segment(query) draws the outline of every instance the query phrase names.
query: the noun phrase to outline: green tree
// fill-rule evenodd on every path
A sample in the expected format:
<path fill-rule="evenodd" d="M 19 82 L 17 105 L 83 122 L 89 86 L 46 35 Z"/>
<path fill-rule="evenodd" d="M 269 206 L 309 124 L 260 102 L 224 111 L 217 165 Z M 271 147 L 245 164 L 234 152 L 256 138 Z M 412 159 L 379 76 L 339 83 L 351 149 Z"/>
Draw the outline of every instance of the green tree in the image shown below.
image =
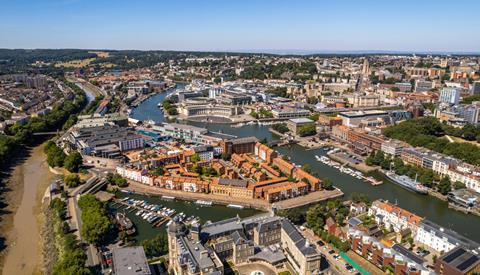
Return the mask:
<path fill-rule="evenodd" d="M 289 130 L 286 124 L 284 123 L 278 123 L 280 124 L 276 124 L 272 125 L 272 129 L 278 132 L 283 134 L 289 131 Z"/>
<path fill-rule="evenodd" d="M 322 180 L 322 187 L 326 190 L 333 190 L 334 188 L 332 180 L 331 180 L 327 178 L 326 178 Z"/>
<path fill-rule="evenodd" d="M 79 186 L 81 184 L 81 180 L 78 174 L 72 174 L 65 176 L 64 181 L 66 185 L 70 188 L 73 188 Z"/>
<path fill-rule="evenodd" d="M 73 152 L 65 158 L 64 165 L 64 166 L 68 171 L 77 173 L 81 167 L 83 163 L 83 160 L 81 154 L 77 152 Z"/>
<path fill-rule="evenodd" d="M 353 202 L 358 203 L 362 202 L 366 204 L 370 204 L 371 202 L 371 200 L 368 195 L 364 193 L 354 192 L 350 195 L 350 198 Z"/>
<path fill-rule="evenodd" d="M 83 237 L 88 243 L 95 244 L 99 244 L 104 241 L 107 236 L 111 226 L 111 222 L 107 214 L 105 204 L 96 199 L 94 195 L 89 194 L 83 196 L 79 199 L 78 204 L 81 210 L 82 228 L 81 232 Z"/>
<path fill-rule="evenodd" d="M 311 173 L 312 171 L 311 165 L 307 163 L 308 164 L 304 164 L 302 167 L 302 171 L 303 170 L 308 173 Z"/>
<path fill-rule="evenodd" d="M 306 221 L 308 226 L 315 232 L 322 229 L 324 225 L 325 221 L 325 217 L 324 214 L 325 210 L 323 206 L 319 204 L 318 204 L 311 207 L 307 210 L 306 217 Z"/>
<path fill-rule="evenodd" d="M 158 235 L 152 239 L 142 241 L 142 245 L 145 251 L 145 253 L 148 258 L 157 257 L 164 255 L 168 252 L 168 240 L 166 234 L 160 234 Z"/>
<path fill-rule="evenodd" d="M 448 176 L 444 176 L 440 181 L 437 186 L 438 192 L 439 192 L 444 195 L 448 194 L 451 190 L 451 184 L 450 180 Z"/>
<path fill-rule="evenodd" d="M 466 188 L 466 185 L 464 183 L 457 181 L 454 183 L 454 188 L 455 190 L 464 189 Z"/>
<path fill-rule="evenodd" d="M 200 154 L 196 153 L 194 154 L 190 157 L 190 161 L 194 163 L 196 163 L 200 161 L 201 160 L 199 155 Z"/>
<path fill-rule="evenodd" d="M 48 141 L 44 146 L 44 151 L 47 156 L 47 163 L 52 167 L 61 167 L 64 165 L 64 161 L 66 157 L 66 156 L 62 149 L 57 146 L 53 141 Z"/>
<path fill-rule="evenodd" d="M 164 168 L 163 166 L 159 166 L 155 168 L 152 172 L 153 175 L 158 176 L 162 176 L 164 173 Z"/>
<path fill-rule="evenodd" d="M 315 124 L 308 124 L 306 125 L 300 126 L 298 131 L 298 135 L 302 137 L 315 135 L 316 133 L 316 128 Z"/>

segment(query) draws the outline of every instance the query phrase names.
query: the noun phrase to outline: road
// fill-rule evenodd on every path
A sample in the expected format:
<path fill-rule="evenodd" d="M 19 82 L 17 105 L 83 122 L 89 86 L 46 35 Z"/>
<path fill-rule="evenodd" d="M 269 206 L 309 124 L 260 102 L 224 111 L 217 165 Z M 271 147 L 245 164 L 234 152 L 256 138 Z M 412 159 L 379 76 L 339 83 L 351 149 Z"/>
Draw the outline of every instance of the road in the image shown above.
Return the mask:
<path fill-rule="evenodd" d="M 352 274 L 345 267 L 346 262 L 341 258 L 340 256 L 338 260 L 337 260 L 333 258 L 333 255 L 338 255 L 338 250 L 334 248 L 333 247 L 322 240 L 325 244 L 324 246 L 320 247 L 320 250 L 330 265 L 329 271 L 333 274 Z M 313 231 L 307 228 L 307 229 L 303 230 L 302 232 L 305 237 L 312 243 L 316 243 L 321 239 L 313 233 Z M 328 253 L 331 250 L 335 250 L 336 253 L 332 255 Z"/>
<path fill-rule="evenodd" d="M 82 228 L 81 211 L 78 205 L 78 200 L 80 196 L 79 193 L 83 186 L 79 186 L 70 192 L 70 196 L 68 200 L 68 205 L 71 217 L 72 223 L 76 224 L 77 231 L 75 233 L 81 242 L 82 243 L 87 243 L 83 239 L 81 233 Z M 86 247 L 87 261 L 87 266 L 95 266 L 100 265 L 100 259 L 98 251 L 94 245 L 90 244 Z M 91 177 L 96 176 L 100 177 L 102 172 L 97 169 L 92 169 L 90 170 L 94 175 Z"/>

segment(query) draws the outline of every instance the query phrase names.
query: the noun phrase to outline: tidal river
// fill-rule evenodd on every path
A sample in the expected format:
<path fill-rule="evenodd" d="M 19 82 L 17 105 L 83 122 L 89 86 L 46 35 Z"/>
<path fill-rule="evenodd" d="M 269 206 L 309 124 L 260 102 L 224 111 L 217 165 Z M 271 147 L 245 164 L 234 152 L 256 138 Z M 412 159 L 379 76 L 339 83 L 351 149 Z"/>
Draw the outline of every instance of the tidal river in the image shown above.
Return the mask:
<path fill-rule="evenodd" d="M 7 243 L 6 253 L 3 264 L 3 274 L 41 274 L 41 238 L 39 220 L 42 219 L 41 208 L 41 200 L 46 189 L 53 179 L 54 175 L 50 171 L 46 162 L 46 158 L 43 152 L 43 145 L 39 145 L 31 149 L 30 153 L 25 160 L 21 162 L 15 167 L 9 180 L 9 185 L 11 190 L 7 196 L 9 196 L 9 207 L 14 210 L 13 217 L 13 224 L 11 228 L 8 232 L 0 232 L 4 235 L 6 235 Z M 91 91 L 85 90 L 88 104 L 95 98 Z"/>
<path fill-rule="evenodd" d="M 293 146 L 276 148 L 281 153 L 290 156 L 293 162 L 302 165 L 306 163 L 310 164 L 313 170 L 319 174 L 321 178 L 328 178 L 332 180 L 335 186 L 339 187 L 343 191 L 347 197 L 354 192 L 361 192 L 367 194 L 372 199 L 384 199 L 397 204 L 401 207 L 428 219 L 445 227 L 454 230 L 463 235 L 480 243 L 480 217 L 465 214 L 448 208 L 447 203 L 432 197 L 424 196 L 411 192 L 385 179 L 383 184 L 378 186 L 374 186 L 342 173 L 335 169 L 315 160 L 315 155 L 321 155 L 325 154 L 323 150 L 306 150 L 302 147 L 294 144 Z M 207 128 L 212 131 L 221 132 L 234 135 L 241 137 L 248 136 L 255 136 L 260 139 L 266 138 L 269 140 L 277 139 L 277 137 L 268 131 L 268 126 L 247 125 L 237 129 L 224 124 L 190 123 L 194 125 Z M 153 96 L 146 100 L 130 113 L 131 117 L 141 120 L 153 120 L 158 123 L 164 121 L 163 112 L 156 106 L 162 102 L 168 93 L 161 93 Z"/>
<path fill-rule="evenodd" d="M 41 264 L 40 233 L 37 221 L 41 212 L 41 199 L 46 188 L 53 178 L 53 174 L 50 172 L 43 153 L 43 146 L 40 145 L 32 149 L 30 156 L 21 164 L 16 167 L 11 176 L 11 184 L 23 189 L 18 202 L 11 203 L 18 203 L 18 207 L 13 218 L 13 227 L 7 237 L 8 242 L 8 246 L 3 268 L 3 274 L 41 274 L 40 270 Z"/>

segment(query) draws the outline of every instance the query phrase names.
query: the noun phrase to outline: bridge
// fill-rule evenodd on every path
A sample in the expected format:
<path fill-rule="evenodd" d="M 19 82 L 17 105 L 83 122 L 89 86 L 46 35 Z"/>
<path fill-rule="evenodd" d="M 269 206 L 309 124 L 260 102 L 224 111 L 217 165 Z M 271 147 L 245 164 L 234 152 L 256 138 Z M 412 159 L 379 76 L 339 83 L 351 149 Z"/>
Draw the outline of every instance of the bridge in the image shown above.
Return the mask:
<path fill-rule="evenodd" d="M 36 136 L 47 135 L 58 135 L 63 134 L 66 132 L 64 131 L 56 130 L 58 131 L 44 132 L 37 132 L 32 134 Z"/>
<path fill-rule="evenodd" d="M 78 193 L 82 195 L 88 194 L 92 194 L 97 192 L 107 184 L 107 183 L 106 179 L 97 177 L 98 176 L 95 176 L 91 178 L 87 180 L 87 181 L 82 187 L 79 191 Z"/>

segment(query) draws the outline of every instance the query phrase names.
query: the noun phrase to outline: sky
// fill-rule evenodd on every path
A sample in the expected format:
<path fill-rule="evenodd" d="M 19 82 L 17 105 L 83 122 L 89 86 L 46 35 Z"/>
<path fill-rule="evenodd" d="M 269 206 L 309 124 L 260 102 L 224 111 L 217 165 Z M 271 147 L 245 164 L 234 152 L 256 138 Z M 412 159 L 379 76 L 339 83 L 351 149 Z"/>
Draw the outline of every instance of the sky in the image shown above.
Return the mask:
<path fill-rule="evenodd" d="M 160 0 L 0 0 L 0 48 L 61 48 L 106 49 L 171 50 L 216 51 L 312 52 L 377 51 L 456 52 L 480 52 L 480 1 L 476 0 L 414 0 L 230 0 L 172 0 L 168 1 Z"/>

